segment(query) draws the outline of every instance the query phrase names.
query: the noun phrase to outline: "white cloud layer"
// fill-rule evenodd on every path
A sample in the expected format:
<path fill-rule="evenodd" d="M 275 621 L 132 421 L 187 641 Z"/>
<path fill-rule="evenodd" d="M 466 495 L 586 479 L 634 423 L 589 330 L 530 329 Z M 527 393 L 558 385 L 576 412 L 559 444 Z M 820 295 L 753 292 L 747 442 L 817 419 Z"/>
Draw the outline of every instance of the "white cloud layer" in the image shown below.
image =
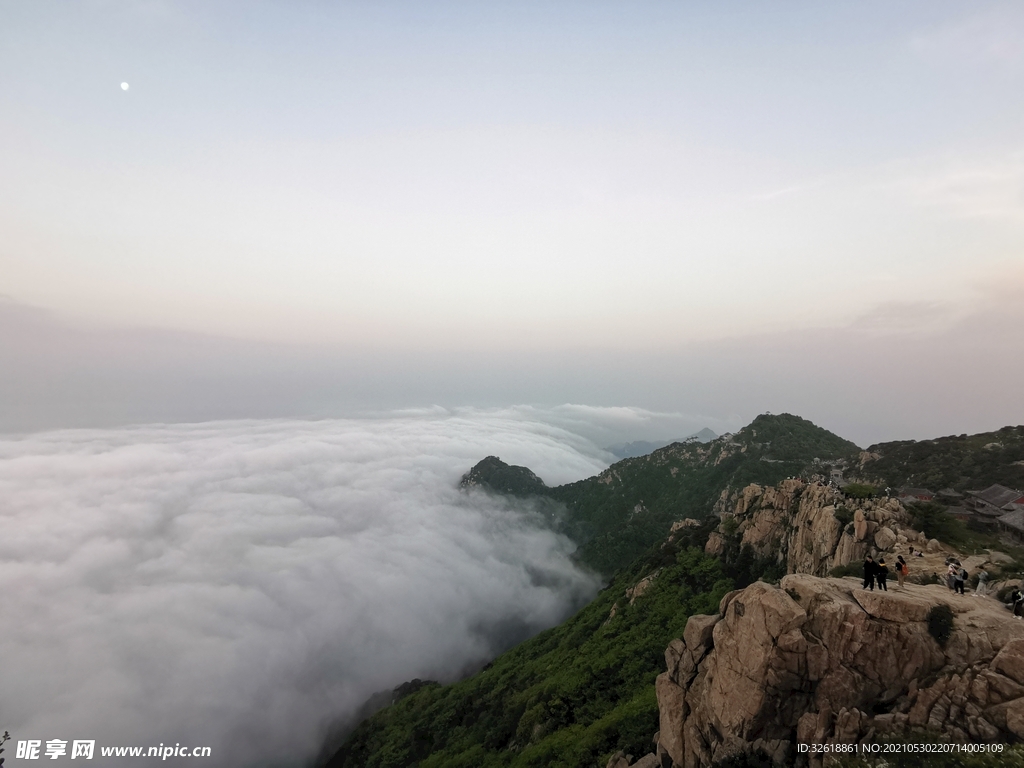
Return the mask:
<path fill-rule="evenodd" d="M 161 742 L 211 746 L 215 765 L 299 764 L 315 756 L 326 729 L 351 715 L 370 695 L 413 677 L 451 679 L 520 637 L 556 623 L 593 594 L 598 584 L 570 562 L 571 542 L 539 526 L 528 509 L 456 489 L 459 475 L 488 453 L 531 466 L 551 484 L 577 479 L 604 468 L 603 454 L 585 439 L 520 413 L 435 410 L 362 420 L 233 422 L 51 432 L 0 441 L 0 583 L 4 631 L 0 636 L 0 725 L 18 739 L 96 739 L 100 745 L 155 745 Z"/>

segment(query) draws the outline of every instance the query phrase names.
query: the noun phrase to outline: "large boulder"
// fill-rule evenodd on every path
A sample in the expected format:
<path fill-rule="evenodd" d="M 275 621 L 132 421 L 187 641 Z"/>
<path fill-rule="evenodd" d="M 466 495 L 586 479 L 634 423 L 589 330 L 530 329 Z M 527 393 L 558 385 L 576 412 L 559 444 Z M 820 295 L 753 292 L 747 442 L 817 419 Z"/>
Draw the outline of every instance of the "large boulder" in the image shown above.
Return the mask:
<path fill-rule="evenodd" d="M 712 532 L 709 537 L 705 545 L 705 553 L 711 556 L 719 556 L 724 552 L 725 544 L 725 539 L 719 532 Z"/>
<path fill-rule="evenodd" d="M 862 510 L 858 509 L 854 511 L 853 525 L 854 523 L 854 533 L 856 541 L 862 541 L 866 538 L 868 531 L 868 522 Z"/>
<path fill-rule="evenodd" d="M 683 632 L 683 640 L 687 649 L 693 654 L 696 660 L 701 659 L 713 643 L 713 630 L 721 617 L 717 615 L 692 615 L 688 619 Z"/>
<path fill-rule="evenodd" d="M 889 527 L 881 527 L 874 535 L 875 546 L 881 551 L 888 551 L 894 546 L 897 540 L 897 536 Z"/>
<path fill-rule="evenodd" d="M 763 752 L 782 762 L 793 759 L 792 743 L 856 741 L 878 732 L 906 736 L 908 728 L 925 728 L 957 740 L 995 742 L 1019 739 L 1024 732 L 1024 624 L 1016 621 L 996 602 L 949 595 L 945 587 L 910 585 L 900 592 L 864 592 L 856 579 L 825 579 L 797 573 L 783 578 L 779 588 L 758 582 L 721 600 L 721 617 L 692 617 L 684 635 L 666 655 L 670 670 L 658 678 L 657 687 L 661 725 L 659 749 L 676 766 L 698 768 L 740 753 Z M 954 632 L 943 649 L 928 632 L 927 617 L 933 606 L 948 603 L 954 612 Z M 688 665 L 678 661 L 699 648 L 701 656 Z M 876 714 L 879 703 L 891 711 Z"/>
<path fill-rule="evenodd" d="M 911 621 L 916 622 L 927 621 L 928 612 L 936 605 L 932 595 L 921 595 L 904 591 L 869 591 L 865 589 L 852 590 L 852 597 L 871 617 L 893 622 Z"/>
<path fill-rule="evenodd" d="M 1012 679 L 1018 683 L 1024 685 L 1024 640 L 1013 640 L 1004 645 L 993 661 L 992 669 Z"/>

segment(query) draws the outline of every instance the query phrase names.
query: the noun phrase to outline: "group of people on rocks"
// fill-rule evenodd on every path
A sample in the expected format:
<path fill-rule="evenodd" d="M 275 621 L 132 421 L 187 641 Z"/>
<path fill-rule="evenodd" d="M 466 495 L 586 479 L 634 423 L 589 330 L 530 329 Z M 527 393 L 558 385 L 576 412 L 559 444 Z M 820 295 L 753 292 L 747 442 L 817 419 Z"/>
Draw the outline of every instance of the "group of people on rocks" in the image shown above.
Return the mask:
<path fill-rule="evenodd" d="M 876 582 L 880 590 L 887 591 L 887 582 L 890 571 L 883 556 L 876 562 L 871 555 L 867 555 L 864 564 L 864 581 L 863 588 L 874 591 Z M 905 578 L 909 572 L 909 567 L 902 556 L 898 556 L 894 564 L 894 569 L 897 576 L 899 587 L 903 587 Z"/>
<path fill-rule="evenodd" d="M 946 584 L 949 590 L 955 593 L 964 594 L 964 585 L 969 576 L 968 572 L 957 558 L 953 557 L 948 557 L 945 562 L 947 567 Z M 979 581 L 978 588 L 982 588 L 982 582 L 979 576 Z M 975 593 L 976 597 L 980 593 L 976 591 Z M 987 572 L 985 577 L 987 580 Z"/>
<path fill-rule="evenodd" d="M 877 561 L 869 554 L 864 559 L 864 589 L 874 590 L 876 583 L 881 591 L 888 591 L 887 584 L 890 571 L 883 555 Z M 951 592 L 963 595 L 965 584 L 969 577 L 968 571 L 956 557 L 948 557 L 945 562 L 947 567 L 946 584 Z M 1016 587 L 1011 594 L 1007 606 L 1017 620 L 1024 619 L 1024 594 L 1020 587 Z M 899 554 L 893 566 L 898 579 L 899 587 L 903 587 L 905 579 L 909 572 L 909 567 L 903 556 Z M 989 573 L 983 569 L 978 572 L 978 582 L 972 597 L 986 596 Z M 910 555 L 914 554 L 912 549 Z"/>

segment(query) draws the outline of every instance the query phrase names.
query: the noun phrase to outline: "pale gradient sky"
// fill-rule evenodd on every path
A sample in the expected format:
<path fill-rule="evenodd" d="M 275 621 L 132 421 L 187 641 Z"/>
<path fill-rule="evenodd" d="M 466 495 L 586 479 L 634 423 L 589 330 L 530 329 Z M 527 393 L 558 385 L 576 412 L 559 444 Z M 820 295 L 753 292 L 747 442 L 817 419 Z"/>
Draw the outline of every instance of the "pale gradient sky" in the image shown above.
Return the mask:
<path fill-rule="evenodd" d="M 336 413 L 350 406 L 495 405 L 529 402 L 631 405 L 739 422 L 763 410 L 793 409 L 861 440 L 967 431 L 1023 421 L 1020 300 L 1024 287 L 1024 9 L 1020 3 L 508 3 L 0 2 L 0 295 L 0 337 L 2 430 L 180 418 Z M 892 364 L 858 383 L 867 400 L 856 410 L 825 400 L 849 379 L 810 384 L 788 350 L 806 355 L 823 344 L 838 351 L 816 365 L 837 375 L 854 353 Z M 934 348 L 933 378 L 912 372 L 942 405 L 923 405 L 901 362 Z M 283 355 L 317 361 L 317 371 L 286 387 L 278 377 Z M 248 359 L 248 386 L 224 373 L 235 352 Z M 143 347 L 174 375 L 161 375 L 132 356 Z M 108 394 L 90 399 L 72 384 L 85 378 Z M 969 358 L 995 339 L 997 363 Z M 750 361 L 770 348 L 785 350 L 758 368 Z M 165 358 L 153 338 L 154 333 L 177 350 Z M 895 403 L 890 376 L 910 391 Z M 83 334 L 108 352 L 93 355 Z"/>

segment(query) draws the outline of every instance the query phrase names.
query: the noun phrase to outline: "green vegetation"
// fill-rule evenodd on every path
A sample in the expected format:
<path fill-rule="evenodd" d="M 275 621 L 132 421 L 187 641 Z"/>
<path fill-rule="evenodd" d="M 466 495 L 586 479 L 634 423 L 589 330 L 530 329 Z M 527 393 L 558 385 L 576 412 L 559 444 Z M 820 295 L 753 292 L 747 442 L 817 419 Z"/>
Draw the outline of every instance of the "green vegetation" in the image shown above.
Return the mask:
<path fill-rule="evenodd" d="M 862 499 L 872 498 L 877 495 L 877 489 L 873 485 L 862 483 L 847 483 L 842 489 L 844 495 L 849 498 Z"/>
<path fill-rule="evenodd" d="M 940 646 L 944 647 L 952 633 L 954 620 L 954 616 L 951 608 L 945 604 L 937 604 L 929 612 L 927 616 L 927 621 L 929 634 L 938 642 Z"/>
<path fill-rule="evenodd" d="M 956 541 L 963 539 L 967 536 L 967 530 L 965 525 L 950 515 L 944 506 L 934 502 L 918 502 L 907 505 L 913 527 L 923 532 L 929 539 L 934 538 L 955 545 Z"/>
<path fill-rule="evenodd" d="M 831 577 L 840 578 L 850 576 L 863 577 L 864 569 L 862 561 L 857 561 L 833 568 L 830 572 Z"/>
<path fill-rule="evenodd" d="M 611 585 L 571 619 L 500 656 L 477 675 L 449 686 L 415 680 L 396 689 L 395 703 L 363 722 L 329 763 L 332 768 L 359 766 L 378 768 L 461 766 L 602 766 L 617 749 L 639 756 L 648 752 L 659 721 L 653 681 L 664 668 L 664 649 L 694 613 L 714 613 L 723 594 L 760 578 L 773 581 L 784 574 L 784 564 L 757 558 L 749 547 L 741 547 L 736 524 L 727 517 L 721 528 L 725 544 L 720 558 L 706 557 L 702 547 L 719 519 L 709 516 L 723 492 L 754 482 L 769 486 L 789 477 L 819 472 L 822 464 L 859 466 L 858 447 L 796 416 L 761 416 L 738 433 L 707 443 L 676 443 L 644 456 L 620 461 L 597 477 L 550 489 L 526 467 L 511 467 L 490 456 L 468 472 L 463 484 L 533 499 L 555 524 L 580 543 L 578 559 L 606 574 L 615 574 Z M 865 463 L 862 482 L 846 486 L 846 494 L 860 499 L 875 493 L 874 486 L 973 489 L 996 483 L 1024 487 L 1024 426 L 983 435 L 872 446 L 882 457 Z M 995 537 L 968 529 L 937 503 L 911 505 L 914 527 L 968 552 L 997 546 Z M 948 768 L 1024 768 L 1024 752 L 1018 746 L 996 755 L 929 754 L 927 764 Z M 838 764 L 854 768 L 921 765 L 920 754 L 898 752 L 868 759 L 844 758 Z M 952 633 L 953 615 L 947 606 L 937 606 L 928 616 L 929 632 L 943 644 Z M 662 546 L 670 524 L 685 517 L 701 519 L 703 524 L 679 531 L 674 542 Z M 735 768 L 767 765 L 765 756 L 740 756 L 727 763 Z M 1002 567 L 1000 576 L 1024 569 L 1024 550 L 1011 549 L 1018 562 Z M 624 592 L 650 576 L 649 586 L 631 605 Z M 861 562 L 833 571 L 833 576 L 862 576 Z M 853 511 L 841 505 L 835 513 L 843 527 L 852 526 Z M 923 733 L 907 740 L 919 743 L 935 739 Z M 921 581 L 924 575 L 911 573 L 911 581 Z"/>
<path fill-rule="evenodd" d="M 561 525 L 563 531 L 581 544 L 577 555 L 582 562 L 608 576 L 626 566 L 665 537 L 672 523 L 686 517 L 701 519 L 707 517 L 724 489 L 739 489 L 753 482 L 771 486 L 790 476 L 810 475 L 816 459 L 853 459 L 859 451 L 857 446 L 797 416 L 785 414 L 760 416 L 736 434 L 706 443 L 693 442 L 672 444 L 649 455 L 620 461 L 598 476 L 554 488 L 533 486 L 533 492 L 563 503 L 567 511 Z M 490 467 L 481 476 L 493 477 L 500 468 Z M 503 481 L 488 481 L 492 487 L 501 487 Z M 476 474 L 480 464 L 470 472 Z"/>
<path fill-rule="evenodd" d="M 839 505 L 834 512 L 835 517 L 839 522 L 841 527 L 845 529 L 845 527 L 853 522 L 854 515 L 853 511 L 844 505 Z"/>
<path fill-rule="evenodd" d="M 995 432 L 937 438 L 933 440 L 888 442 L 871 446 L 868 451 L 879 454 L 880 458 L 867 462 L 861 471 L 865 477 L 874 478 L 881 486 L 898 487 L 906 486 L 923 487 L 936 491 L 949 487 L 959 492 L 982 489 L 996 483 L 1024 490 L 1024 426 L 1002 428 Z"/>
<path fill-rule="evenodd" d="M 967 525 L 950 515 L 944 505 L 934 502 L 918 502 L 907 505 L 913 527 L 925 533 L 928 538 L 934 538 L 951 545 L 966 554 L 976 554 L 992 549 L 1007 549 L 994 534 L 987 529 L 983 531 L 969 528 Z"/>
<path fill-rule="evenodd" d="M 504 654 L 476 676 L 451 686 L 426 685 L 362 723 L 328 765 L 332 768 L 355 766 L 374 768 L 465 766 L 567 766 L 602 765 L 618 748 L 637 755 L 649 752 L 651 737 L 659 725 L 653 679 L 664 670 L 664 650 L 672 638 L 679 637 L 690 614 L 716 612 L 719 601 L 735 585 L 722 561 L 704 555 L 699 543 L 708 530 L 695 530 L 674 544 L 654 550 L 621 575 L 588 606 L 563 625 L 547 631 Z M 655 573 L 651 586 L 631 606 L 624 596 L 626 588 Z"/>
<path fill-rule="evenodd" d="M 1024 559 L 1021 558 L 1020 549 L 1012 553 L 1016 555 L 1016 559 L 1009 563 L 999 565 L 998 578 L 1003 579 L 1020 579 L 1024 578 Z"/>
<path fill-rule="evenodd" d="M 536 474 L 526 467 L 509 465 L 494 456 L 489 456 L 479 462 L 462 478 L 461 487 L 480 486 L 499 493 L 518 496 L 544 495 L 548 490 L 547 486 Z"/>

